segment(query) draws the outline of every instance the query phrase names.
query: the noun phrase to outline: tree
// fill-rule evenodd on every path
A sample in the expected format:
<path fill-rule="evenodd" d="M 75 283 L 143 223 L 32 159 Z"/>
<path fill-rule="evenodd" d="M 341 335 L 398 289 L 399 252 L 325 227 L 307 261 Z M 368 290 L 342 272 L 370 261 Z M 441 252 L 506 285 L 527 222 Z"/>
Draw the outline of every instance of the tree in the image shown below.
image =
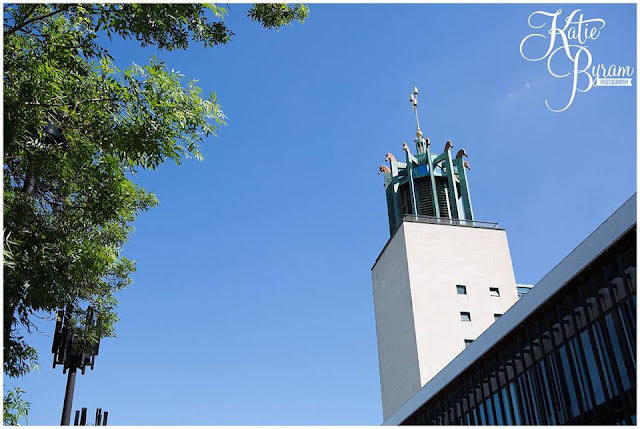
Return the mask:
<path fill-rule="evenodd" d="M 114 336 L 116 293 L 130 283 L 134 262 L 119 255 L 137 214 L 156 205 L 156 197 L 135 184 L 130 178 L 138 169 L 155 169 L 167 159 L 178 163 L 185 158 L 203 159 L 198 147 L 208 137 L 214 135 L 225 119 L 215 94 L 204 97 L 194 80 L 188 80 L 153 57 L 147 65 L 117 69 L 106 47 L 98 44 L 98 33 L 121 37 L 163 50 L 186 49 L 193 41 L 209 47 L 229 42 L 234 33 L 224 25 L 225 9 L 212 4 L 9 4 L 4 6 L 4 189 L 5 252 L 4 265 L 4 374 L 15 378 L 31 370 L 37 361 L 37 353 L 22 335 L 35 327 L 32 317 L 71 305 L 80 325 L 88 305 L 92 307 L 99 323 L 89 332 L 89 344 L 104 336 Z M 248 17 L 270 29 L 306 19 L 309 10 L 303 5 L 256 4 L 249 10 Z"/>
<path fill-rule="evenodd" d="M 23 399 L 22 394 L 26 392 L 18 387 L 9 390 L 4 397 L 3 401 L 4 405 L 3 414 L 3 423 L 5 426 L 10 425 L 18 425 L 21 418 L 28 422 L 28 414 L 30 407 L 30 403 Z"/>

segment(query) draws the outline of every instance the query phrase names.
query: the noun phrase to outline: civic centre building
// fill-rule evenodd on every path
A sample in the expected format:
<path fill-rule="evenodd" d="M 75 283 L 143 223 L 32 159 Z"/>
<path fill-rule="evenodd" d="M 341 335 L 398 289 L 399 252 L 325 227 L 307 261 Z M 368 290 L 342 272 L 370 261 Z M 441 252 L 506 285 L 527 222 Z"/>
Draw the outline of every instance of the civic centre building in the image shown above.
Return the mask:
<path fill-rule="evenodd" d="M 388 153 L 389 166 L 379 167 L 384 176 L 391 236 L 372 267 L 372 275 L 384 424 L 475 425 L 636 424 L 636 198 L 635 194 L 552 270 L 534 286 L 516 284 L 505 230 L 494 223 L 480 222 L 474 218 L 467 175 L 466 151 L 461 149 L 451 156 L 452 143 L 446 141 L 442 154 L 434 153 L 429 140 L 423 137 L 418 122 L 414 154 L 405 142 L 405 162 Z M 417 117 L 417 88 L 410 98 Z"/>

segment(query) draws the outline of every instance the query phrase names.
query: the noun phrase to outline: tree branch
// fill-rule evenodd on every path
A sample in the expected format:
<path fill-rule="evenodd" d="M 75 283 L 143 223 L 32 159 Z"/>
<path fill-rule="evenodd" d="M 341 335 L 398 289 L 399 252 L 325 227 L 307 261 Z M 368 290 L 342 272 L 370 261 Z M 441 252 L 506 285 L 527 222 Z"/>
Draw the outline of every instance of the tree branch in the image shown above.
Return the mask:
<path fill-rule="evenodd" d="M 118 101 L 118 98 L 106 97 L 101 97 L 97 98 L 94 98 L 64 103 L 50 103 L 28 102 L 23 103 L 28 106 L 45 107 L 57 107 L 72 106 L 80 104 L 97 102 L 106 101 Z"/>
<path fill-rule="evenodd" d="M 3 33 L 5 37 L 6 37 L 12 34 L 30 24 L 36 21 L 38 21 L 57 14 L 63 12 L 67 10 L 71 7 L 71 4 L 67 4 L 58 9 L 43 15 L 30 19 L 19 24 Z"/>

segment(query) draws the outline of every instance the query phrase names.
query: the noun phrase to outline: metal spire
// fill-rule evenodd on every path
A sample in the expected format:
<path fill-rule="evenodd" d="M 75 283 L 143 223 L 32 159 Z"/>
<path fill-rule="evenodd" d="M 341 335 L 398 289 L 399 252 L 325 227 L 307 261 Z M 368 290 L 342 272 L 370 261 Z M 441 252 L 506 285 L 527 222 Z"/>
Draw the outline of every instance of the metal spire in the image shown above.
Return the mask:
<path fill-rule="evenodd" d="M 417 128 L 416 136 L 420 139 L 423 135 L 421 130 L 420 127 L 418 113 L 417 109 L 418 103 L 418 88 L 414 87 L 413 93 L 410 94 L 410 101 L 412 105 L 412 107 L 415 113 Z"/>

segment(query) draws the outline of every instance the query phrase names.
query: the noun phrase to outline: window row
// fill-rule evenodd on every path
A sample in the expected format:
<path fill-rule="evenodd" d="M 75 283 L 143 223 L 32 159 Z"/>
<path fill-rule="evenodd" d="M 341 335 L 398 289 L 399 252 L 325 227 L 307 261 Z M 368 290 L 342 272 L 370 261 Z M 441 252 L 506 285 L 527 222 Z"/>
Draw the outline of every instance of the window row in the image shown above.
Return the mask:
<path fill-rule="evenodd" d="M 466 285 L 456 285 L 457 294 L 462 295 L 467 295 L 467 290 Z M 490 286 L 489 291 L 490 296 L 495 297 L 500 297 L 500 293 L 499 288 L 495 287 L 491 287 Z"/>
<path fill-rule="evenodd" d="M 471 313 L 469 312 L 460 312 L 461 321 L 466 322 L 471 322 Z M 503 315 L 501 314 L 494 313 L 494 321 L 496 321 Z"/>

